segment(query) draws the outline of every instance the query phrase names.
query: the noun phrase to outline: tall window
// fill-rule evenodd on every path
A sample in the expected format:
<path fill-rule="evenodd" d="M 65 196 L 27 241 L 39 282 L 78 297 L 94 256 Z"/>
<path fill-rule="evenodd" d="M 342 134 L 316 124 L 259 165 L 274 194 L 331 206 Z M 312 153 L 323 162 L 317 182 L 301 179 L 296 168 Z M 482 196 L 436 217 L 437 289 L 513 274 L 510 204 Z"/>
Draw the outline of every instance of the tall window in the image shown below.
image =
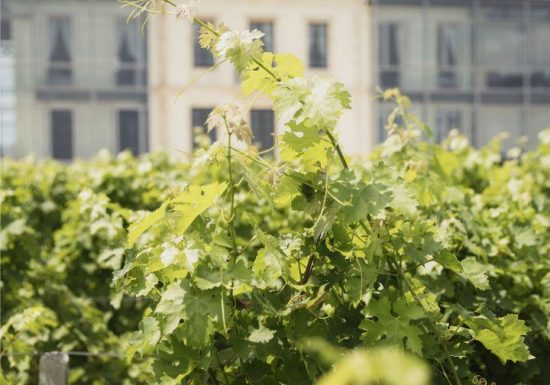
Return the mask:
<path fill-rule="evenodd" d="M 326 23 L 313 23 L 309 25 L 309 63 L 311 68 L 327 68 L 327 53 L 328 49 L 327 34 L 327 30 L 328 28 Z"/>
<path fill-rule="evenodd" d="M 208 49 L 202 48 L 199 43 L 200 33 L 200 25 L 194 22 L 193 27 L 193 35 L 194 57 L 194 63 L 195 67 L 210 67 L 214 65 L 214 58 Z"/>
<path fill-rule="evenodd" d="M 384 88 L 398 87 L 400 82 L 400 74 L 399 70 L 400 62 L 399 35 L 399 25 L 393 21 L 388 23 L 383 23 L 379 25 L 379 33 L 378 52 L 380 72 L 380 86 Z"/>
<path fill-rule="evenodd" d="M 256 29 L 264 33 L 262 40 L 264 44 L 264 51 L 269 52 L 274 52 L 274 26 L 272 22 L 250 22 L 250 30 Z"/>
<path fill-rule="evenodd" d="M 15 144 L 17 135 L 16 124 L 16 92 L 15 83 L 16 65 L 11 32 L 11 21 L 6 17 L 5 12 L 0 19 L 0 117 L 0 156 L 10 155 Z"/>
<path fill-rule="evenodd" d="M 436 117 L 436 141 L 439 142 L 446 138 L 451 130 L 456 129 L 463 132 L 463 120 L 462 111 L 458 110 L 448 109 L 438 109 Z"/>
<path fill-rule="evenodd" d="M 72 79 L 72 71 L 71 62 L 72 58 L 71 51 L 71 25 L 69 16 L 56 16 L 50 18 L 49 25 L 49 45 L 48 82 L 53 85 L 66 85 L 71 83 Z"/>
<path fill-rule="evenodd" d="M 125 18 L 117 18 L 117 61 L 116 84 L 124 86 L 137 85 L 145 84 L 144 73 L 145 62 L 144 45 L 144 40 L 141 36 L 139 23 L 133 22 L 129 24 Z"/>
<path fill-rule="evenodd" d="M 260 149 L 264 150 L 273 147 L 274 143 L 274 115 L 272 110 L 257 109 L 251 111 L 251 126 L 254 136 L 254 142 L 258 144 Z"/>
<path fill-rule="evenodd" d="M 459 56 L 460 30 L 459 26 L 454 24 L 439 24 L 437 31 L 437 54 L 438 76 L 438 86 L 444 88 L 455 88 L 458 84 L 458 71 Z"/>
<path fill-rule="evenodd" d="M 201 132 L 206 133 L 207 129 L 206 122 L 210 113 L 212 112 L 212 108 L 192 108 L 192 126 L 193 144 L 193 148 L 197 147 L 197 143 L 194 139 L 195 130 L 199 129 Z M 216 130 L 212 130 L 208 134 L 209 138 L 213 143 L 216 139 Z"/>
<path fill-rule="evenodd" d="M 121 110 L 118 114 L 119 145 L 119 151 L 130 150 L 134 155 L 138 155 L 140 152 L 140 129 L 139 112 L 136 110 Z"/>
<path fill-rule="evenodd" d="M 550 4 L 544 7 L 532 8 L 532 19 L 534 20 L 530 25 L 530 42 L 529 46 L 530 50 L 530 64 L 532 67 L 530 78 L 531 86 L 537 88 L 550 88 Z"/>
<path fill-rule="evenodd" d="M 495 23 L 486 23 L 481 26 L 479 38 L 479 50 L 478 54 L 481 67 L 482 65 L 485 85 L 490 88 L 518 88 L 523 87 L 525 79 L 524 78 L 523 68 L 525 57 L 524 49 L 526 46 L 526 29 L 519 23 Z"/>
<path fill-rule="evenodd" d="M 69 160 L 73 158 L 73 130 L 72 111 L 68 110 L 53 110 L 50 115 L 51 121 L 50 120 L 51 128 L 51 144 L 52 158 L 60 160 Z"/>

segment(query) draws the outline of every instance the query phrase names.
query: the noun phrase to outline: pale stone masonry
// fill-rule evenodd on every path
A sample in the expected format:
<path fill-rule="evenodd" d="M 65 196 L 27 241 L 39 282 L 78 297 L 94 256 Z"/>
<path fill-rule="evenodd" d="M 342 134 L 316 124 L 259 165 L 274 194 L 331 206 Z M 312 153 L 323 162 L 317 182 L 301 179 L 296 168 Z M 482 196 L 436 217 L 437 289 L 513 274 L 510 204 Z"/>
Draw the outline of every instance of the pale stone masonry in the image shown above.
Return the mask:
<path fill-rule="evenodd" d="M 268 47 L 279 53 L 293 53 L 304 61 L 306 75 L 331 76 L 344 83 L 353 96 L 353 110 L 344 113 L 338 128 L 341 141 L 347 153 L 364 154 L 373 144 L 372 88 L 371 49 L 369 8 L 362 0 L 231 0 L 203 0 L 198 15 L 201 19 L 224 23 L 233 29 L 240 30 L 255 28 L 263 29 L 266 34 Z M 193 127 L 201 124 L 208 110 L 220 104 L 238 100 L 241 95 L 237 74 L 227 62 L 197 80 L 177 98 L 178 94 L 184 85 L 204 71 L 210 63 L 196 47 L 194 40 L 194 27 L 185 20 L 177 19 L 173 14 L 153 18 L 149 26 L 149 88 L 151 140 L 151 150 L 165 149 L 174 153 L 191 151 L 193 144 Z M 271 144 L 267 130 L 273 117 L 266 110 L 272 108 L 268 99 L 259 99 L 253 104 L 251 115 L 252 126 L 256 131 L 256 138 L 267 147 Z M 274 118 L 274 131 L 279 133 L 284 129 Z"/>

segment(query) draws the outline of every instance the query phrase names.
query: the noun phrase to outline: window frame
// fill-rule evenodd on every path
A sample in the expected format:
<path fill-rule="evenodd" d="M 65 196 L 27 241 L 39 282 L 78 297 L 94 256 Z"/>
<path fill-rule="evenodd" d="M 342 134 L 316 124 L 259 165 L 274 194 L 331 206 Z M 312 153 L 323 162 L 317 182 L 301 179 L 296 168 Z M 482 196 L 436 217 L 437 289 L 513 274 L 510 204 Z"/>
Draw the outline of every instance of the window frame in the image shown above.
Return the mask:
<path fill-rule="evenodd" d="M 48 85 L 56 87 L 71 86 L 74 84 L 74 52 L 75 54 L 74 45 L 73 28 L 74 26 L 73 15 L 69 13 L 54 13 L 46 16 L 46 33 L 44 34 L 46 41 L 45 48 L 46 46 L 45 59 L 46 77 Z M 51 58 L 54 42 L 50 39 L 52 33 L 53 21 L 56 19 L 61 19 L 63 18 L 68 20 L 69 30 L 67 48 L 69 52 L 70 61 L 52 61 Z M 53 71 L 67 71 L 68 75 L 67 74 L 68 79 L 63 81 L 53 80 Z"/>
<path fill-rule="evenodd" d="M 400 87 L 402 79 L 402 73 L 401 68 L 402 58 L 404 53 L 402 47 L 402 32 L 404 28 L 403 23 L 398 20 L 382 20 L 377 23 L 377 50 L 378 58 L 377 62 L 378 74 L 378 83 L 383 88 Z M 392 55 L 389 50 L 390 44 L 390 27 L 395 27 L 396 51 L 395 57 L 397 57 L 394 64 L 391 59 Z M 382 37 L 385 35 L 381 32 L 383 27 L 388 27 L 388 44 L 382 44 Z M 388 49 L 388 52 L 385 56 L 381 50 Z M 383 60 L 386 56 L 389 58 L 388 63 Z M 389 82 L 384 81 L 385 78 L 390 78 Z"/>
<path fill-rule="evenodd" d="M 115 44 L 113 46 L 113 56 L 116 60 L 116 64 L 114 84 L 115 87 L 145 87 L 147 84 L 147 53 L 146 38 L 141 38 L 142 34 L 140 32 L 141 30 L 138 23 L 134 22 L 130 24 L 126 22 L 127 18 L 123 15 L 116 15 L 114 18 L 114 29 L 116 32 Z M 125 25 L 127 29 L 131 26 L 137 30 L 137 41 L 136 58 L 135 62 L 124 62 L 119 59 L 119 34 Z M 134 79 L 132 84 L 122 84 L 119 79 L 119 74 L 125 71 L 134 71 Z"/>
<path fill-rule="evenodd" d="M 330 23 L 325 20 L 313 20 L 309 21 L 307 30 L 308 36 L 308 68 L 313 69 L 321 70 L 329 68 L 329 61 L 330 49 L 329 45 L 330 39 Z M 315 60 L 313 58 L 313 28 L 317 26 L 324 26 L 325 35 L 324 38 L 324 62 L 320 64 L 314 64 Z"/>

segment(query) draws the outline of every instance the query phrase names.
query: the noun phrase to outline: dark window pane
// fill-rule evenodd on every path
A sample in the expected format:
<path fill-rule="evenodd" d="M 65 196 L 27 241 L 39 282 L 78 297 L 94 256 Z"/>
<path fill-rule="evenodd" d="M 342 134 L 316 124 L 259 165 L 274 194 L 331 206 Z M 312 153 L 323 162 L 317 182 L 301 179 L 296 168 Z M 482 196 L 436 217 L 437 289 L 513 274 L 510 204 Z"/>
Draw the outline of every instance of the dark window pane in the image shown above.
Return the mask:
<path fill-rule="evenodd" d="M 531 86 L 535 88 L 550 88 L 550 70 L 546 71 L 536 71 L 531 74 Z"/>
<path fill-rule="evenodd" d="M 274 52 L 274 30 L 273 23 L 269 22 L 252 22 L 250 25 L 250 30 L 256 29 L 264 33 L 262 40 L 264 44 L 264 51 L 269 52 Z"/>
<path fill-rule="evenodd" d="M 380 86 L 383 88 L 388 88 L 399 87 L 400 81 L 400 73 L 399 69 L 400 61 L 399 36 L 399 24 L 391 22 L 379 25 L 378 59 L 380 68 L 379 78 Z"/>
<path fill-rule="evenodd" d="M 391 22 L 393 23 L 388 23 L 380 24 L 379 29 L 379 64 L 382 66 L 396 66 L 400 64 L 399 35 L 399 24 Z"/>
<path fill-rule="evenodd" d="M 200 31 L 200 27 L 197 23 L 193 24 L 194 54 L 194 65 L 197 67 L 210 67 L 214 65 L 214 58 L 209 50 L 202 48 L 199 43 Z"/>
<path fill-rule="evenodd" d="M 140 152 L 140 140 L 139 117 L 138 111 L 134 110 L 123 110 L 119 112 L 119 151 L 130 150 L 134 155 L 138 155 Z"/>
<path fill-rule="evenodd" d="M 254 136 L 253 141 L 259 144 L 259 149 L 264 150 L 273 147 L 274 143 L 274 115 L 272 110 L 251 110 L 251 126 Z"/>
<path fill-rule="evenodd" d="M 212 111 L 212 108 L 193 108 L 192 111 L 192 135 L 194 136 L 195 129 L 200 128 L 205 134 L 207 129 L 206 124 L 206 120 L 208 119 L 209 115 Z M 216 141 L 216 130 L 212 130 L 207 134 L 212 142 Z M 197 147 L 197 142 L 193 139 L 193 148 Z"/>
<path fill-rule="evenodd" d="M 490 88 L 520 88 L 524 86 L 525 79 L 523 67 L 526 61 L 525 50 L 527 39 L 526 30 L 520 24 L 502 25 L 498 23 L 494 24 L 487 23 L 481 26 L 478 43 L 480 63 L 482 66 L 485 85 Z"/>
<path fill-rule="evenodd" d="M 118 69 L 116 72 L 116 83 L 119 85 L 131 85 L 144 84 L 144 68 L 145 64 L 144 53 L 144 42 L 140 30 L 140 24 L 136 22 L 128 23 L 125 17 L 117 19 L 117 53 Z"/>
<path fill-rule="evenodd" d="M 327 68 L 327 24 L 323 23 L 316 23 L 314 24 L 310 24 L 309 29 L 310 40 L 309 45 L 309 57 L 310 67 L 315 68 Z"/>
<path fill-rule="evenodd" d="M 0 39 L 4 41 L 8 41 L 11 40 L 11 23 L 9 19 L 2 18 L 0 22 Z"/>
<path fill-rule="evenodd" d="M 65 160 L 73 159 L 73 143 L 72 112 L 69 110 L 55 110 L 51 112 L 51 142 L 52 156 L 54 159 Z"/>
<path fill-rule="evenodd" d="M 524 76 L 522 72 L 514 73 L 504 73 L 493 71 L 488 71 L 486 77 L 486 83 L 488 87 L 495 88 L 519 88 L 523 87 L 524 83 Z"/>
<path fill-rule="evenodd" d="M 49 57 L 48 82 L 53 85 L 66 85 L 71 83 L 72 79 L 71 56 L 71 29 L 70 18 L 67 16 L 58 16 L 50 18 L 49 33 Z"/>
<path fill-rule="evenodd" d="M 457 69 L 458 61 L 460 32 L 457 25 L 447 24 L 439 24 L 437 31 L 437 61 L 439 69 L 438 70 L 438 85 L 442 88 L 453 88 L 457 86 L 458 78 Z"/>

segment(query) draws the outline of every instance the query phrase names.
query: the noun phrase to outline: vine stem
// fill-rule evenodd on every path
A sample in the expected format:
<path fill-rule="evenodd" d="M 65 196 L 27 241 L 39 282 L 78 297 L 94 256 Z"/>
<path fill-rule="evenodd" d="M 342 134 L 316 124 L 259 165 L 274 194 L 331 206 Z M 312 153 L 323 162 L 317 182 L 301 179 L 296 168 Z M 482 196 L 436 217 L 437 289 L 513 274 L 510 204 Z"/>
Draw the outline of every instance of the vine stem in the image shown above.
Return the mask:
<path fill-rule="evenodd" d="M 229 125 L 225 116 L 224 117 L 224 121 L 226 128 L 228 136 L 227 156 L 228 164 L 228 170 L 230 186 L 230 213 L 228 222 L 229 226 L 230 234 L 232 245 L 232 254 L 234 258 L 238 253 L 235 230 L 234 226 L 235 208 L 235 185 L 233 176 L 232 165 L 232 134 L 229 128 Z"/>
<path fill-rule="evenodd" d="M 336 139 L 335 138 L 330 131 L 326 130 L 326 134 L 337 153 L 339 158 L 342 165 L 345 169 L 349 169 L 349 166 L 344 156 L 340 146 Z"/>

